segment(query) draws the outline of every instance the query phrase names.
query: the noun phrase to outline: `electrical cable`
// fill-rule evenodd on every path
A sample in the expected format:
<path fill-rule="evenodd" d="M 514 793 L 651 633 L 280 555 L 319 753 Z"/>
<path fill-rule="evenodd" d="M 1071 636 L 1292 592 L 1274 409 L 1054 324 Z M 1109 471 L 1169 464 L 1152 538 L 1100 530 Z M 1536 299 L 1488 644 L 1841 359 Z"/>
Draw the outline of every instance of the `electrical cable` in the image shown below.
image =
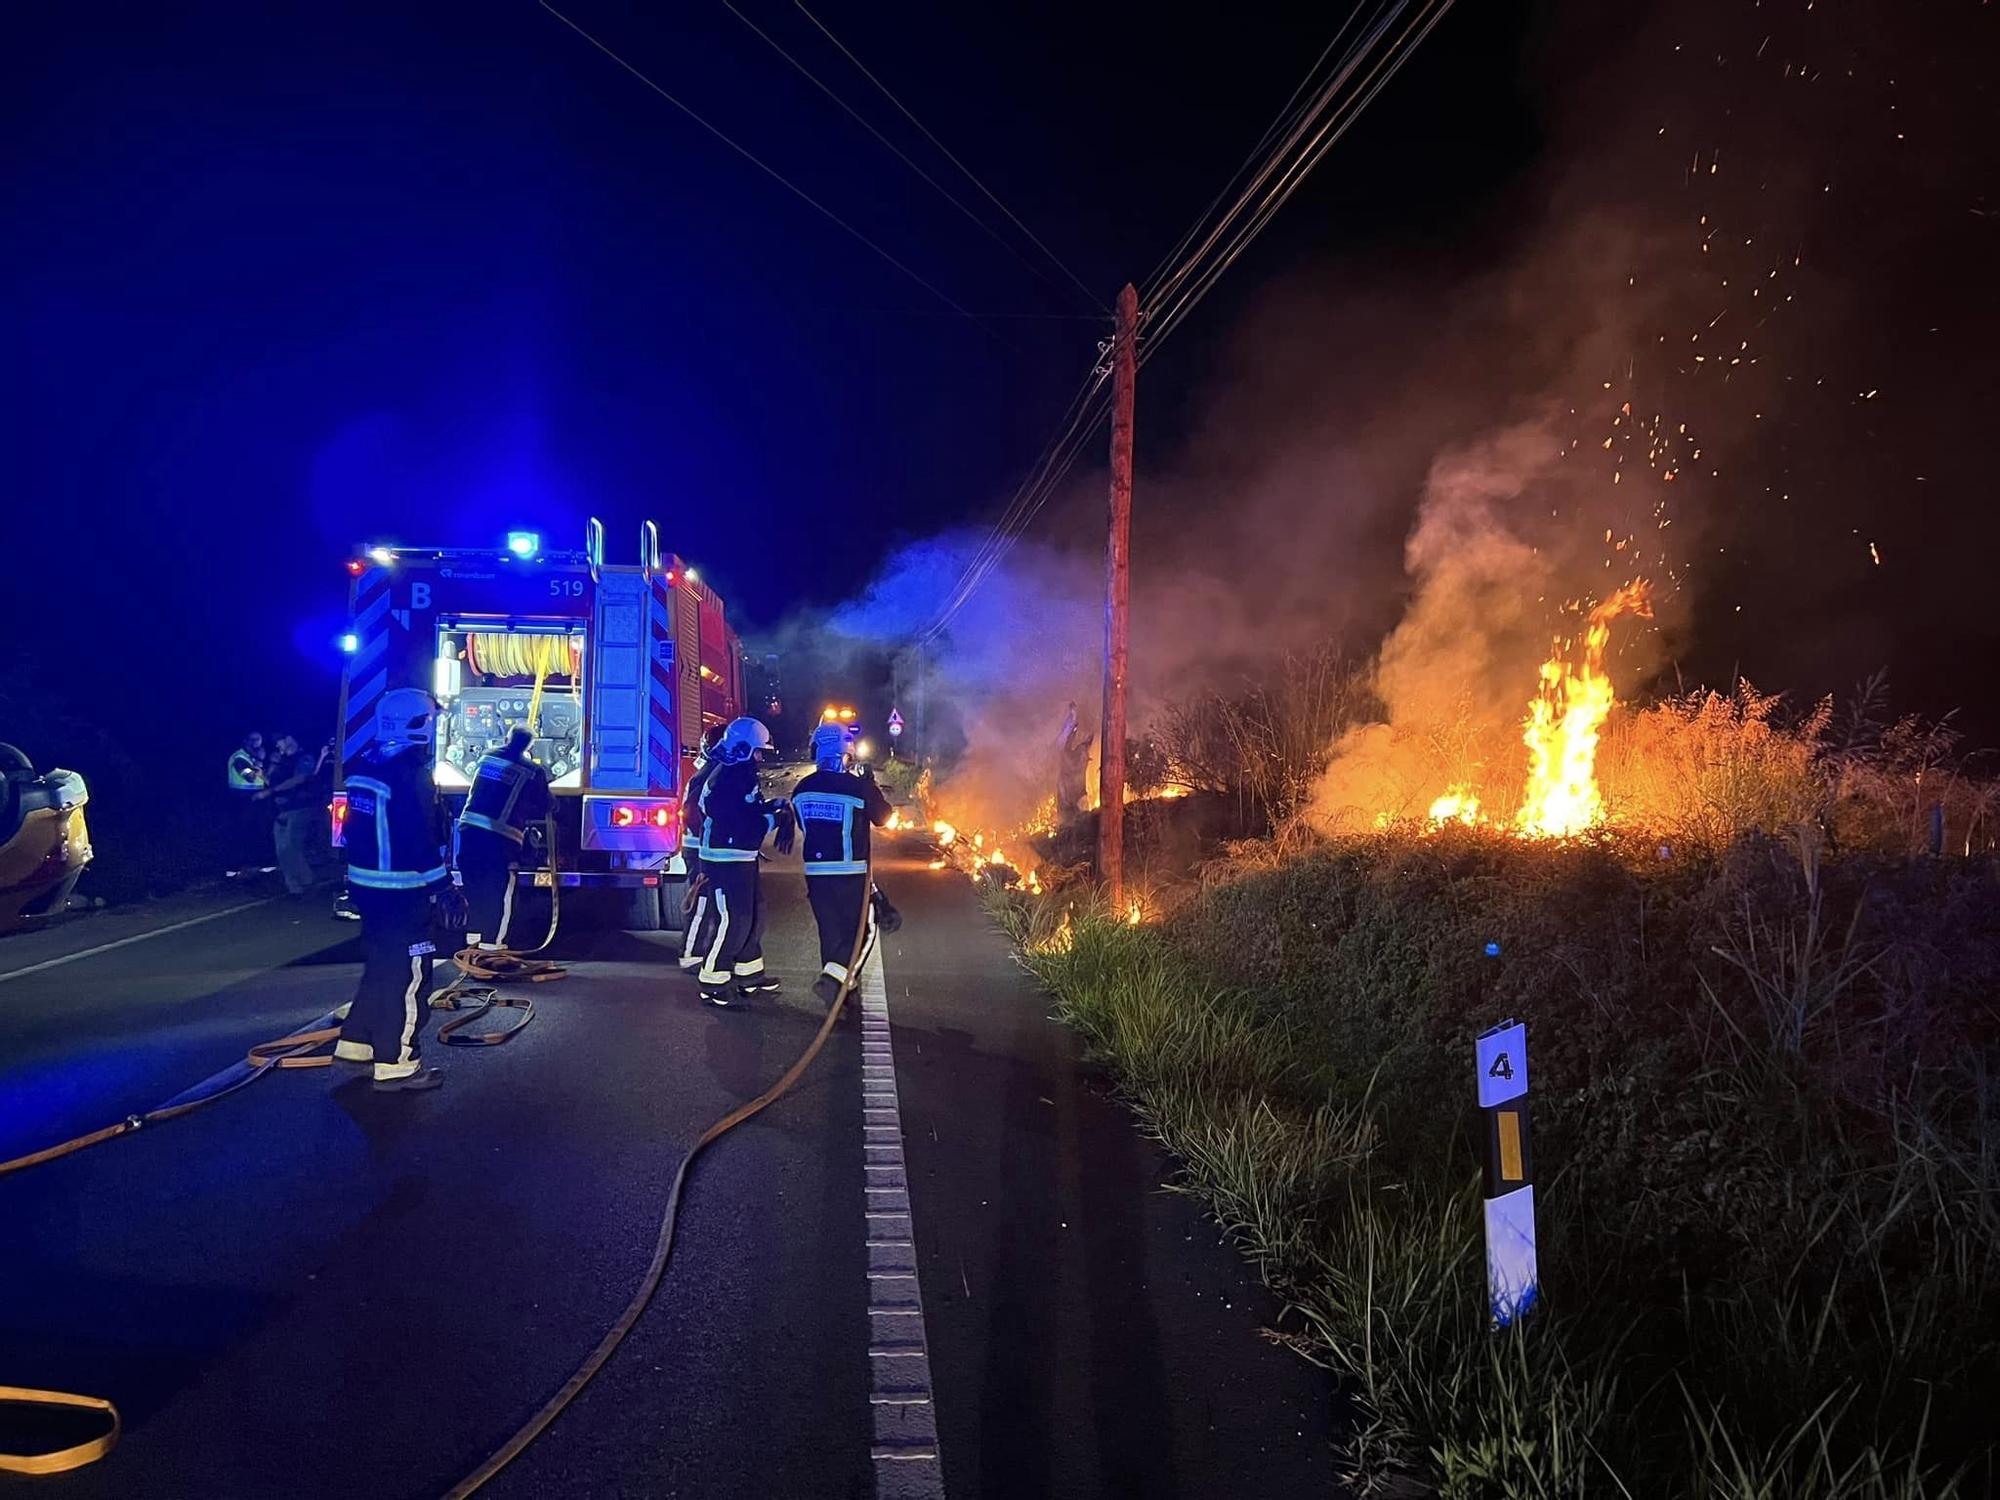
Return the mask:
<path fill-rule="evenodd" d="M 1152 301 L 1161 274 L 1180 257 L 1201 227 L 1221 204 L 1242 174 L 1250 169 L 1276 134 L 1288 124 L 1301 97 L 1349 28 L 1366 7 L 1357 5 L 1302 78 L 1278 116 L 1268 125 L 1241 165 L 1177 242 L 1138 285 L 1143 307 Z"/>
<path fill-rule="evenodd" d="M 730 0 L 721 0 L 724 6 L 792 67 L 809 81 L 923 181 L 931 187 L 962 215 L 1036 277 L 1053 286 L 1057 285 L 1048 275 L 1046 269 L 1024 256 L 1019 249 L 949 191 L 900 148 Z M 975 318 L 1048 316 L 1034 314 L 974 314 Z"/>
<path fill-rule="evenodd" d="M 1407 6 L 1409 0 L 1393 0 L 1374 25 L 1343 56 L 1341 62 L 1308 109 L 1298 115 L 1295 123 L 1268 155 L 1262 168 L 1251 178 L 1229 211 L 1217 222 L 1199 246 L 1166 281 L 1153 288 L 1147 306 L 1156 307 L 1160 299 L 1171 296 L 1182 280 L 1192 273 L 1220 237 L 1227 232 L 1231 224 L 1308 131 L 1315 117 L 1332 105 L 1360 62 L 1386 33 L 1395 16 Z"/>
<path fill-rule="evenodd" d="M 970 181 L 1074 284 L 1090 304 L 1107 313 L 1111 309 L 1063 262 L 977 177 L 876 77 L 844 43 L 799 0 L 795 0 L 795 5 L 875 88 L 892 104 Z"/>
<path fill-rule="evenodd" d="M 882 259 L 960 315 L 1003 343 L 991 330 L 979 326 L 974 315 L 831 210 L 730 137 L 545 0 L 538 0 L 540 6 L 701 127 L 875 253 Z"/>
<path fill-rule="evenodd" d="M 1449 10 L 1454 0 L 1428 0 L 1364 78 L 1361 92 L 1322 125 L 1301 154 L 1226 247 L 1214 265 L 1204 270 L 1176 304 L 1155 319 L 1141 363 L 1171 334 L 1283 206 L 1316 165 L 1339 140 Z M 1398 4 L 1396 15 L 1406 7 Z"/>
<path fill-rule="evenodd" d="M 1175 330 L 1262 230 L 1449 9 L 1453 0 L 1425 0 L 1422 8 L 1362 78 L 1358 91 L 1342 99 L 1342 92 L 1407 9 L 1410 0 L 1391 0 L 1374 11 L 1357 40 L 1341 55 L 1329 79 L 1305 107 L 1296 103 L 1362 10 L 1353 11 L 1252 152 L 1251 163 L 1274 135 L 1281 137 L 1229 210 L 1208 232 L 1198 249 L 1156 288 L 1155 296 L 1179 297 L 1164 309 L 1147 313 L 1147 342 L 1137 361 L 1142 365 Z M 1070 436 L 1066 433 L 1049 447 L 965 571 L 933 623 L 918 636 L 920 644 L 934 640 L 1006 555 L 1076 460 L 1074 448 L 1052 472 L 1046 456 Z M 1229 191 L 1229 183 L 1181 240 L 1182 248 L 1196 236 Z M 1085 387 L 1094 394 L 1102 384 L 1105 372 L 1100 366 Z M 1218 242 L 1227 240 L 1211 265 L 1200 264 Z M 1086 439 L 1105 414 L 1100 410 L 1083 433 Z M 1241 178 L 1250 161 L 1230 181 Z"/>
<path fill-rule="evenodd" d="M 934 622 L 918 636 L 923 643 L 935 639 L 999 564 L 1063 482 L 1086 443 L 1109 413 L 1111 399 L 1101 391 L 1109 371 L 1096 368 L 1066 415 L 1068 426 L 1054 435 L 1000 522 L 996 525 L 964 571 Z"/>

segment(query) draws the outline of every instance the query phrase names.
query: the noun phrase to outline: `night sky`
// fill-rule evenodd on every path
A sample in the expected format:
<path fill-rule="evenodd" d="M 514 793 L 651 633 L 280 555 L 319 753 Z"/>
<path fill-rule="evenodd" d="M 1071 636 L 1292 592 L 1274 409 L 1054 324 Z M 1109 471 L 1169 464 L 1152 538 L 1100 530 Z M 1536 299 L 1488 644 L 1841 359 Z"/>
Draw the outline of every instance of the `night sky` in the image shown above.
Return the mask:
<path fill-rule="evenodd" d="M 999 246 L 841 113 L 723 5 L 574 0 L 565 13 L 936 288 L 929 292 L 740 158 L 536 4 L 39 7 L 12 18 L 4 98 L 11 159 L 4 173 L 7 581 L 0 627 L 17 696 L 24 653 L 83 718 L 139 726 L 218 764 L 243 722 L 330 719 L 346 555 L 357 540 L 477 544 L 524 525 L 568 546 L 595 513 L 625 555 L 646 515 L 721 588 L 746 628 L 852 596 L 898 543 L 997 513 L 1103 336 L 1102 312 L 912 132 L 790 3 L 741 8 L 995 228 Z M 1605 7 L 1462 3 L 1147 374 L 1140 469 L 1180 463 L 1271 288 L 1417 266 L 1441 288 L 1503 267 L 1565 202 L 1561 167 L 1640 80 L 1672 79 L 1673 59 L 1649 52 L 1679 28 L 1738 50 L 1729 81 L 1675 85 L 1672 107 L 1698 116 L 1712 87 L 1718 139 L 1748 128 L 1736 86 L 1760 31 L 1823 67 L 1901 68 L 1893 86 L 1868 75 L 1828 119 L 1859 121 L 1854 142 L 1810 125 L 1820 146 L 1872 160 L 1893 99 L 1920 122 L 1898 201 L 1855 205 L 1817 362 L 1841 380 L 1884 388 L 1871 409 L 1792 407 L 1796 425 L 1758 452 L 1724 530 L 1739 545 L 1686 629 L 1689 666 L 1718 673 L 1764 646 L 1768 672 L 1814 690 L 1889 662 L 1915 707 L 1942 709 L 1977 692 L 1969 669 L 1991 660 L 1992 489 L 1984 459 L 1995 378 L 1991 54 L 1993 10 L 1953 0 L 1917 7 L 1731 3 Z M 1242 159 L 1334 25 L 1320 7 L 837 5 L 814 10 L 1104 302 L 1154 264 Z M 1407 320 L 1340 354 L 1396 378 L 1423 329 Z M 1774 93 L 1769 125 L 1781 137 L 1810 115 Z M 1745 594 L 1760 600 L 1754 627 L 1730 619 Z M 1854 565 L 1875 538 L 1891 567 Z"/>

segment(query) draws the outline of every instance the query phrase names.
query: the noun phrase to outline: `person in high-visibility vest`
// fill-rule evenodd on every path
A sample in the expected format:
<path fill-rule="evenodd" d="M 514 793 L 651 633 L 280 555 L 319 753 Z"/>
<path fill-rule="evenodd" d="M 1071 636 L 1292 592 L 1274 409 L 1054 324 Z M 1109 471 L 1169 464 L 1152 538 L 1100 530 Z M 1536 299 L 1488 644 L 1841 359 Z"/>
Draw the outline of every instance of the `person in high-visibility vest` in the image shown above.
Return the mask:
<path fill-rule="evenodd" d="M 417 688 L 396 688 L 383 694 L 376 713 L 376 746 L 348 771 L 346 840 L 349 891 L 362 919 L 363 971 L 334 1053 L 339 1060 L 372 1064 L 377 1092 L 427 1090 L 442 1083 L 442 1073 L 421 1063 L 417 1042 L 428 1019 L 435 945 L 430 936 L 436 903 L 452 894 L 444 846 L 444 821 L 431 770 L 435 709 L 431 696 Z"/>
<path fill-rule="evenodd" d="M 457 862 L 468 910 L 467 945 L 488 949 L 505 948 L 509 943 L 517 873 L 520 868 L 526 829 L 547 817 L 551 806 L 548 771 L 531 757 L 533 731 L 523 724 L 512 729 L 505 746 L 482 757 L 475 769 L 466 803 L 458 821 Z"/>
<path fill-rule="evenodd" d="M 227 760 L 226 780 L 231 802 L 231 837 L 234 844 L 227 873 L 233 876 L 260 873 L 272 868 L 263 862 L 270 852 L 272 843 L 271 805 L 266 793 L 268 761 L 265 739 L 260 731 L 250 730 Z"/>
<path fill-rule="evenodd" d="M 816 769 L 799 781 L 790 802 L 800 824 L 808 896 L 818 928 L 822 970 L 812 983 L 814 994 L 830 1007 L 849 978 L 857 933 L 862 931 L 863 907 L 870 908 L 859 960 L 864 964 L 877 936 L 869 877 L 871 828 L 886 825 L 893 808 L 865 765 L 858 773 L 846 767 L 853 732 L 841 725 L 828 723 L 816 730 L 811 740 Z"/>

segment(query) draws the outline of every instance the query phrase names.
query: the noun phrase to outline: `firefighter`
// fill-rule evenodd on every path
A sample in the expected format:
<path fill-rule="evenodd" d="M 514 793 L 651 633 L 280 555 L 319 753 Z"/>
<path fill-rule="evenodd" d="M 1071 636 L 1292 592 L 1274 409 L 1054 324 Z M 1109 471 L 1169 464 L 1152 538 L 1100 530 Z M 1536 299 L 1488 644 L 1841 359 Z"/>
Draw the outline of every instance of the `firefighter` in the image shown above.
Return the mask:
<path fill-rule="evenodd" d="M 527 725 L 517 725 L 501 748 L 487 753 L 477 764 L 457 831 L 457 865 L 469 914 L 465 945 L 490 950 L 505 949 L 509 942 L 516 882 L 527 828 L 548 817 L 551 807 L 548 772 L 530 754 L 534 733 Z"/>
<path fill-rule="evenodd" d="M 830 1007 L 848 980 L 865 907 L 869 911 L 860 957 L 864 963 L 877 937 L 869 877 L 870 827 L 885 825 L 893 809 L 866 765 L 857 773 L 846 769 L 851 731 L 830 722 L 816 730 L 811 740 L 815 769 L 800 781 L 790 801 L 802 833 L 804 866 L 809 899 L 818 928 L 822 968 L 811 988 Z"/>
<path fill-rule="evenodd" d="M 435 945 L 430 937 L 435 903 L 452 893 L 444 848 L 444 821 L 432 779 L 433 700 L 419 688 L 396 688 L 382 695 L 376 715 L 377 745 L 347 773 L 348 816 L 347 831 L 348 883 L 362 922 L 363 972 L 335 1049 L 340 1060 L 373 1063 L 374 1089 L 381 1092 L 427 1090 L 442 1084 L 442 1073 L 421 1063 L 417 1041 L 428 1017 Z"/>
<path fill-rule="evenodd" d="M 251 729 L 228 758 L 226 776 L 232 807 L 232 831 L 235 857 L 227 874 L 233 877 L 268 872 L 271 868 L 261 864 L 273 840 L 273 821 L 269 805 L 266 744 L 262 732 Z"/>
<path fill-rule="evenodd" d="M 699 802 L 703 815 L 702 858 L 714 909 L 711 935 L 703 949 L 697 978 L 701 1000 L 725 1008 L 742 1004 L 751 996 L 776 993 L 782 986 L 765 968 L 761 944 L 763 921 L 759 869 L 762 845 L 775 831 L 781 851 L 789 851 L 795 826 L 787 804 L 764 798 L 758 776 L 758 761 L 771 747 L 770 731 L 760 721 L 746 717 L 730 722 L 718 745 L 715 765 L 702 786 Z"/>
<path fill-rule="evenodd" d="M 682 796 L 683 851 L 687 868 L 687 881 L 693 904 L 687 921 L 679 967 L 690 974 L 699 969 L 706 942 L 712 938 L 713 905 L 702 854 L 703 817 L 699 795 L 716 763 L 716 754 L 724 729 L 717 724 L 706 727 L 699 743 L 693 770 Z"/>

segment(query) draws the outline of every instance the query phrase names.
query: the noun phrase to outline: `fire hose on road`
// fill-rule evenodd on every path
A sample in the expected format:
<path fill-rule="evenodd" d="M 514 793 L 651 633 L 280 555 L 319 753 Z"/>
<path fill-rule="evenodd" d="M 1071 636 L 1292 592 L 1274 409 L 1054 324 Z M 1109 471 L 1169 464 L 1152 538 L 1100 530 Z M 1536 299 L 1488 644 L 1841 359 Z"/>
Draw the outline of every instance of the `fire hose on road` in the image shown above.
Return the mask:
<path fill-rule="evenodd" d="M 693 1164 L 707 1147 L 787 1094 L 819 1054 L 859 980 L 873 914 L 872 860 L 864 879 L 864 897 L 846 974 L 817 1032 L 800 1056 L 770 1088 L 711 1123 L 694 1142 L 675 1173 L 663 1209 L 653 1255 L 629 1304 L 576 1371 L 498 1450 L 449 1492 L 445 1500 L 463 1500 L 484 1486 L 544 1432 L 602 1369 L 655 1297 L 670 1261 L 683 1189 Z M 304 1030 L 252 1047 L 242 1063 L 147 1113 L 0 1164 L 0 1176 L 27 1169 L 198 1109 L 242 1088 L 274 1068 L 295 1069 L 331 1066 L 332 1055 L 316 1051 L 337 1040 L 344 1006 Z M 534 1018 L 533 1002 L 500 996 L 494 987 L 466 985 L 469 979 L 523 979 L 534 983 L 563 976 L 563 968 L 533 957 L 552 944 L 559 916 L 559 896 L 552 896 L 551 929 L 541 945 L 523 954 L 504 949 L 467 948 L 454 955 L 462 976 L 432 1000 L 437 1009 L 458 1009 L 477 996 L 480 1003 L 440 1029 L 440 1039 L 452 1045 L 496 1045 L 515 1035 Z M 30 1454 L 0 1453 L 0 1472 L 51 1474 L 82 1467 L 108 1455 L 121 1435 L 121 1420 L 115 1405 L 105 1398 L 0 1384 L 0 1406 L 102 1413 L 107 1428 L 80 1443 Z M 522 1009 L 523 1019 L 505 1029 L 456 1037 L 452 1034 L 497 1007 Z"/>
<path fill-rule="evenodd" d="M 439 1027 L 438 1040 L 451 1046 L 492 1046 L 508 1041 L 534 1020 L 533 1001 L 502 994 L 492 981 L 544 982 L 563 977 L 567 970 L 537 956 L 554 943 L 560 920 L 560 877 L 555 858 L 555 830 L 552 817 L 547 830 L 552 875 L 550 924 L 541 944 L 528 951 L 463 947 L 453 957 L 461 975 L 430 998 L 431 1008 L 463 1012 Z M 331 1045 L 338 1040 L 348 1006 L 342 1005 L 302 1030 L 251 1047 L 242 1061 L 147 1112 L 0 1163 L 0 1177 L 32 1168 L 200 1109 L 251 1084 L 272 1069 L 308 1069 L 332 1066 Z M 108 1429 L 84 1442 L 35 1454 L 0 1453 L 0 1473 L 49 1474 L 84 1467 L 108 1454 L 119 1439 L 122 1421 L 114 1404 L 103 1398 L 0 1384 L 0 1405 L 55 1411 L 84 1410 L 105 1413 Z M 519 1010 L 521 1019 L 503 1028 L 473 1032 L 466 1029 L 497 1009 Z"/>
<path fill-rule="evenodd" d="M 872 859 L 864 876 L 864 895 L 847 971 L 819 1029 L 805 1050 L 771 1088 L 710 1124 L 689 1149 L 670 1184 L 651 1261 L 623 1312 L 576 1371 L 515 1433 L 482 1464 L 446 1494 L 445 1500 L 465 1500 L 498 1474 L 554 1422 L 606 1364 L 649 1305 L 661 1284 L 671 1256 L 679 1207 L 689 1170 L 705 1148 L 788 1093 L 821 1051 L 857 982 L 867 949 L 868 931 L 873 912 Z"/>

